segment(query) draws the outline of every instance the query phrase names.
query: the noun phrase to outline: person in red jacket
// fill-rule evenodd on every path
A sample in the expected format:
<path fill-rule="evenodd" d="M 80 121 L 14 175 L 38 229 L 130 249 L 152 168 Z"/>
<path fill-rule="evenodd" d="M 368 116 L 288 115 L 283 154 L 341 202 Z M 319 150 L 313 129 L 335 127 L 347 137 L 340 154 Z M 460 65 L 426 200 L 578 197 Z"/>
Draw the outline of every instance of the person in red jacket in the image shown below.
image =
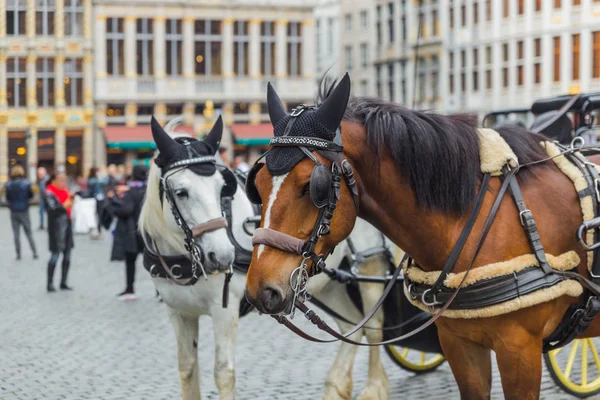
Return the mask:
<path fill-rule="evenodd" d="M 74 197 L 67 189 L 67 179 L 65 173 L 56 173 L 51 176 L 44 195 L 44 200 L 48 216 L 49 248 L 51 252 L 51 256 L 48 263 L 47 276 L 47 292 L 56 292 L 53 283 L 54 272 L 60 253 L 63 254 L 60 290 L 73 290 L 67 284 L 68 270 L 69 272 L 71 250 L 73 247 L 73 237 L 71 219 L 71 211 Z"/>

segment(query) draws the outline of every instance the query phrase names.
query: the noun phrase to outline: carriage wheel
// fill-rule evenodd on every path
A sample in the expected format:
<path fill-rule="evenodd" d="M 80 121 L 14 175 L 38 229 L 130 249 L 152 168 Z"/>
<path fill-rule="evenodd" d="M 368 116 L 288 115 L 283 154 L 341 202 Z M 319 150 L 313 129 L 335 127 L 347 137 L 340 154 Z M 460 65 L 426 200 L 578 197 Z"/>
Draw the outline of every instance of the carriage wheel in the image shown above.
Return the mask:
<path fill-rule="evenodd" d="M 576 339 L 569 344 L 561 348 L 552 351 L 544 355 L 544 360 L 554 382 L 566 392 L 580 398 L 585 398 L 600 392 L 600 358 L 599 354 L 600 344 L 600 338 L 587 338 L 583 339 Z"/>
<path fill-rule="evenodd" d="M 419 374 L 433 371 L 445 361 L 445 357 L 441 354 L 435 353 L 428 353 L 404 347 L 392 345 L 385 345 L 384 347 L 386 352 L 395 363 L 403 369 L 412 372 Z"/>

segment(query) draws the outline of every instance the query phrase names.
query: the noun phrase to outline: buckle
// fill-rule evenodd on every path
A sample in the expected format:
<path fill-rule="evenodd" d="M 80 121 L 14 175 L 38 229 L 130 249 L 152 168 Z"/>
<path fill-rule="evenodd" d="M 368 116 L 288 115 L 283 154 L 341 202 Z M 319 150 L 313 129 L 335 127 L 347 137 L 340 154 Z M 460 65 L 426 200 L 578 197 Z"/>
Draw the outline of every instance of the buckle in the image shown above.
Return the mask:
<path fill-rule="evenodd" d="M 292 117 L 296 117 L 302 114 L 307 108 L 305 105 L 300 105 L 298 106 L 291 111 L 293 112 L 289 115 Z"/>
<path fill-rule="evenodd" d="M 528 213 L 530 218 L 532 216 L 531 211 L 528 209 L 522 210 L 519 214 L 520 221 L 522 226 L 525 226 L 526 222 L 525 220 L 525 216 L 524 215 Z"/>
<path fill-rule="evenodd" d="M 430 289 L 425 290 L 421 296 L 421 302 L 425 305 L 429 307 L 432 307 L 438 304 L 442 304 L 439 302 L 438 302 L 435 294 L 433 294 L 433 300 L 432 302 L 428 302 L 425 298 L 428 292 L 429 292 L 433 289 L 430 288 Z"/>

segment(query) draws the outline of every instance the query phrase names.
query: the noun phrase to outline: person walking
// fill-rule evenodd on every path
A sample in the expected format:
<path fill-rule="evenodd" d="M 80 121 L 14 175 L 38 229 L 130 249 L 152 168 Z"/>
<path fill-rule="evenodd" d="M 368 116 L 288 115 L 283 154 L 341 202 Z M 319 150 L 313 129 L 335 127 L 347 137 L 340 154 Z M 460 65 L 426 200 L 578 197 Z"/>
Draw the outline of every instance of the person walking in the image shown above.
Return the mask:
<path fill-rule="evenodd" d="M 40 221 L 39 230 L 44 230 L 45 205 L 43 200 L 47 182 L 49 178 L 46 168 L 42 167 L 37 168 L 37 180 L 39 191 L 39 197 L 40 201 L 39 208 L 39 215 Z"/>
<path fill-rule="evenodd" d="M 97 175 L 98 169 L 95 167 L 91 167 L 89 171 L 87 182 L 87 185 L 89 196 L 94 198 L 96 201 L 96 203 L 97 232 L 91 235 L 91 239 L 99 239 L 102 237 L 101 232 L 101 224 L 102 210 L 104 199 L 104 190 L 101 179 Z"/>
<path fill-rule="evenodd" d="M 25 177 L 25 171 L 19 164 L 11 168 L 11 181 L 6 184 L 6 198 L 11 214 L 11 222 L 16 252 L 16 259 L 21 260 L 20 227 L 22 226 L 30 245 L 34 259 L 38 259 L 35 242 L 32 236 L 29 209 L 29 202 L 33 195 L 30 182 Z"/>
<path fill-rule="evenodd" d="M 146 182 L 148 170 L 146 166 L 138 165 L 133 168 L 132 179 L 127 186 L 124 185 L 116 186 L 114 192 L 109 192 L 110 201 L 109 204 L 111 214 L 118 219 L 114 234 L 113 246 L 111 257 L 111 261 L 125 261 L 126 279 L 126 286 L 124 291 L 118 294 L 119 300 L 136 300 L 134 287 L 135 275 L 135 264 L 137 257 L 144 249 L 144 244 L 141 236 L 138 230 L 138 221 L 142 205 L 146 190 Z"/>
<path fill-rule="evenodd" d="M 60 290 L 73 290 L 67 284 L 68 272 L 69 272 L 71 252 L 74 246 L 73 239 L 71 216 L 71 210 L 73 203 L 74 197 L 67 189 L 67 178 L 64 172 L 60 172 L 52 175 L 46 188 L 44 199 L 46 206 L 48 217 L 48 225 L 49 247 L 51 254 L 47 270 L 47 292 L 56 292 L 53 282 L 54 271 L 59 257 L 63 253 Z"/>

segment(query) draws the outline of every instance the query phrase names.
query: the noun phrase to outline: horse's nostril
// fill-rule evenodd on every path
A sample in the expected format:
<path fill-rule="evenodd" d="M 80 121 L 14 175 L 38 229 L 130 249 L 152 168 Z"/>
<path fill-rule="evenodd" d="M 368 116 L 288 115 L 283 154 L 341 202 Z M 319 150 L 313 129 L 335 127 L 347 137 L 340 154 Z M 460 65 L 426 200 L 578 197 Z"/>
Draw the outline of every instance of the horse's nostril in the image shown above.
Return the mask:
<path fill-rule="evenodd" d="M 274 313 L 278 312 L 281 307 L 283 303 L 283 297 L 281 291 L 273 287 L 267 287 L 263 290 L 262 297 L 262 304 L 265 310 L 269 313 Z"/>
<path fill-rule="evenodd" d="M 215 253 L 213 252 L 209 252 L 208 254 L 208 258 L 212 264 L 218 264 L 217 258 Z"/>

